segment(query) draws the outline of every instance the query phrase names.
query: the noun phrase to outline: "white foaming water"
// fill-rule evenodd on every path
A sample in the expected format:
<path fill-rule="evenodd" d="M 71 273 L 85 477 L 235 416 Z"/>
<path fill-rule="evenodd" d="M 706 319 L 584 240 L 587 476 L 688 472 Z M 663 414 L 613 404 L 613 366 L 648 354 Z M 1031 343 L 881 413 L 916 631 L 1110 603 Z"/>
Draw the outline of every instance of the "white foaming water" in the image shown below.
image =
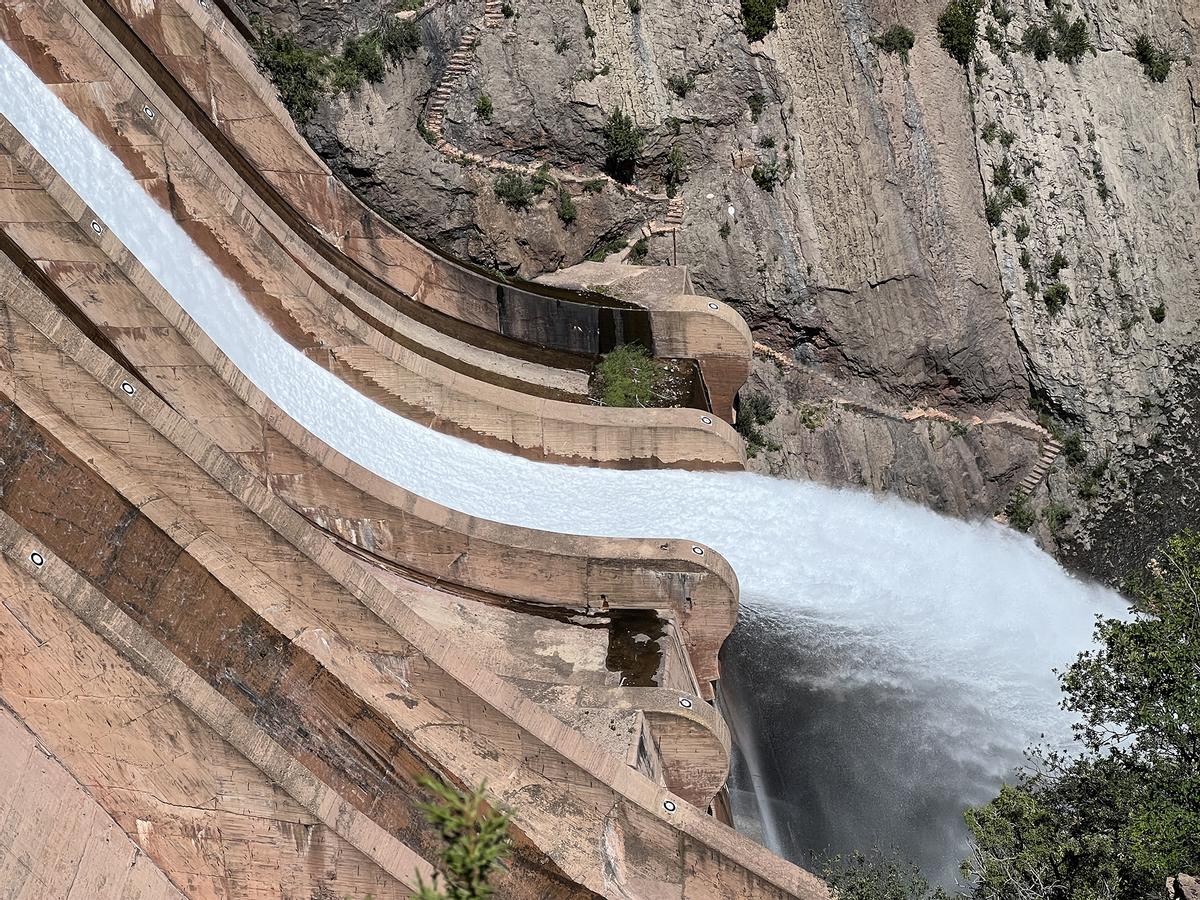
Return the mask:
<path fill-rule="evenodd" d="M 449 507 L 493 520 L 554 531 L 610 536 L 681 537 L 705 542 L 725 555 L 738 572 L 746 608 L 777 625 L 765 630 L 761 639 L 806 642 L 805 653 L 832 652 L 837 663 L 810 675 L 807 683 L 843 696 L 866 684 L 905 692 L 914 685 L 937 685 L 936 695 L 954 701 L 922 703 L 915 715 L 942 719 L 935 730 L 949 754 L 976 758 L 997 777 L 1012 761 L 1008 751 L 988 755 L 991 746 L 1011 747 L 1043 732 L 1062 738 L 1066 731 L 1051 667 L 1065 663 L 1089 641 L 1093 613 L 1119 611 L 1115 595 L 1072 578 L 1027 539 L 993 525 L 965 524 L 908 504 L 749 474 L 629 471 L 559 466 L 529 461 L 434 432 L 380 407 L 313 363 L 279 337 L 163 209 L 146 194 L 114 155 L 0 41 L 0 112 L 10 120 L 240 369 L 292 417 L 345 455 L 406 489 Z M 784 656 L 777 678 L 794 677 Z"/>

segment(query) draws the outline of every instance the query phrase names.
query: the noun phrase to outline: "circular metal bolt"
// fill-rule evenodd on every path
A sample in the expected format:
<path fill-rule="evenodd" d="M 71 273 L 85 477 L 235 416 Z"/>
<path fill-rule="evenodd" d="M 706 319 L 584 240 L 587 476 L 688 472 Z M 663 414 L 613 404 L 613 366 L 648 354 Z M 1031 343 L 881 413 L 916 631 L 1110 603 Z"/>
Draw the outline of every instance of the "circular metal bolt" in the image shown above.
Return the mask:
<path fill-rule="evenodd" d="M 693 704 L 691 700 L 687 698 L 680 698 L 679 702 L 679 706 L 685 709 L 689 709 L 692 708 Z"/>
<path fill-rule="evenodd" d="M 40 553 L 35 551 L 30 554 L 30 560 L 35 566 L 40 567 L 44 565 L 44 559 Z"/>
<path fill-rule="evenodd" d="M 671 800 L 667 800 L 663 802 L 663 807 L 667 812 L 671 813 L 675 812 L 677 808 L 675 803 Z"/>
<path fill-rule="evenodd" d="M 155 118 L 155 112 L 151 106 L 145 105 L 143 110 L 145 115 L 150 119 Z"/>
<path fill-rule="evenodd" d="M 103 228 L 97 220 L 93 219 L 90 224 L 92 231 L 97 235 L 102 234 Z"/>
<path fill-rule="evenodd" d="M 714 302 L 709 302 L 708 307 L 712 310 L 716 310 L 720 309 L 718 304 Z"/>
<path fill-rule="evenodd" d="M 695 554 L 699 556 L 703 556 L 705 551 L 702 547 L 697 546 L 693 546 L 691 551 Z"/>
<path fill-rule="evenodd" d="M 135 387 L 131 383 L 127 381 L 123 381 L 120 386 L 123 392 L 130 396 L 134 395 L 136 391 Z"/>
<path fill-rule="evenodd" d="M 701 422 L 706 425 L 710 425 L 714 422 L 711 417 L 705 415 L 700 417 Z"/>

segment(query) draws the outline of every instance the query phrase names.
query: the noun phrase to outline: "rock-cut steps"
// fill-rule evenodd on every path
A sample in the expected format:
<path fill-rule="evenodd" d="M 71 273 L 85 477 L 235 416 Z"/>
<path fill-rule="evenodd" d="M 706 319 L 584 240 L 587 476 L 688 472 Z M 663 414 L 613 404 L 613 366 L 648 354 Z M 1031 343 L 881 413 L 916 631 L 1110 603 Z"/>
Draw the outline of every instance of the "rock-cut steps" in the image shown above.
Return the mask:
<path fill-rule="evenodd" d="M 1026 475 L 1019 485 L 1014 489 L 1004 509 L 994 517 L 995 521 L 1004 524 L 1008 524 L 1009 518 L 1009 512 L 1020 497 L 1031 497 L 1041 484 L 1063 450 L 1063 445 L 1055 439 L 1051 438 L 1044 442 L 1041 454 L 1037 462 Z"/>
<path fill-rule="evenodd" d="M 446 107 L 471 69 L 476 48 L 485 28 L 499 28 L 505 21 L 502 0 L 485 0 L 481 24 L 465 30 L 426 106 L 423 122 L 426 131 L 438 151 L 456 162 L 480 166 L 496 172 L 510 172 L 532 177 L 542 171 L 540 166 L 510 163 L 459 148 L 447 139 L 444 132 Z M 643 238 L 659 233 L 679 231 L 684 222 L 684 203 L 683 198 L 651 193 L 617 181 L 604 173 L 585 175 L 552 169 L 547 173 L 556 180 L 581 185 L 599 179 L 606 181 L 611 187 L 639 200 L 666 204 L 667 212 L 664 224 L 651 219 L 640 231 Z"/>

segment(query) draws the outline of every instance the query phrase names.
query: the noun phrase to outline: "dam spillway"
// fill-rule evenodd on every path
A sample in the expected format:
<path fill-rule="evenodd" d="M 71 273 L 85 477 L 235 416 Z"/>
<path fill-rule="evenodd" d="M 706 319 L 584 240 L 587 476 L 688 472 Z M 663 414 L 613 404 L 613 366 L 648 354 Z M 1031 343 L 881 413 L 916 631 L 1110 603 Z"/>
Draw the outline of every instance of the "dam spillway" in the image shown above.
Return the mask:
<path fill-rule="evenodd" d="M 361 465 L 401 487 L 461 512 L 519 526 L 580 535 L 689 538 L 722 552 L 738 571 L 751 622 L 805 623 L 818 644 L 837 634 L 859 656 L 853 664 L 831 667 L 825 675 L 845 689 L 880 675 L 912 689 L 911 721 L 923 723 L 909 752 L 928 755 L 938 747 L 985 748 L 974 761 L 963 799 L 981 800 L 978 788 L 1002 775 L 1025 740 L 1040 733 L 1063 734 L 1064 725 L 1054 709 L 1055 683 L 1049 670 L 1086 643 L 1094 610 L 1108 608 L 1109 597 L 1068 577 L 1028 543 L 991 526 L 967 526 L 900 503 L 742 474 L 606 470 L 548 465 L 493 451 L 424 428 L 379 406 L 287 344 L 90 132 L 4 47 L 3 113 L 95 213 L 99 227 L 111 231 L 240 370 L 305 428 Z M 815 650 L 813 644 L 792 647 L 733 643 L 738 654 L 770 654 L 777 675 L 803 672 L 800 657 Z M 754 678 L 733 683 L 735 704 L 779 717 L 787 704 L 753 702 L 762 673 L 735 659 L 729 666 Z M 894 743 L 877 756 L 896 772 L 913 768 Z M 749 727 L 778 743 L 787 733 L 752 719 Z M 849 813 L 828 799 L 821 814 L 831 820 Z M 812 813 L 781 804 L 782 816 Z M 825 645 L 825 652 L 837 657 L 837 639 Z M 789 631 L 800 642 L 802 628 Z"/>
<path fill-rule="evenodd" d="M 552 466 L 493 451 L 432 431 L 379 406 L 289 346 L 90 132 L 4 46 L 4 108 L 0 109 L 114 234 L 246 376 L 313 434 L 381 477 L 450 508 L 522 527 L 585 535 L 691 538 L 724 553 L 738 572 L 752 628 L 764 618 L 799 618 L 842 637 L 865 660 L 873 653 L 893 664 L 830 669 L 847 689 L 870 668 L 909 682 L 918 701 L 910 712 L 925 723 L 910 751 L 923 756 L 955 743 L 976 753 L 967 799 L 982 799 L 976 788 L 993 781 L 1018 758 L 1021 744 L 1040 733 L 1063 734 L 1063 723 L 1054 710 L 1055 683 L 1049 670 L 1086 643 L 1093 612 L 1110 602 L 1100 592 L 1073 581 L 1029 544 L 994 527 L 953 523 L 912 506 L 743 474 L 635 472 Z M 770 653 L 781 676 L 800 669 L 778 645 L 733 643 L 739 654 Z M 752 696 L 762 685 L 738 681 L 733 687 L 739 706 L 778 716 L 787 703 L 755 703 Z M 909 761 L 892 746 L 877 753 L 901 770 Z M 821 813 L 828 818 L 847 815 L 832 798 Z M 753 674 L 756 667 L 732 660 L 733 671 Z M 778 743 L 778 726 L 761 726 Z"/>

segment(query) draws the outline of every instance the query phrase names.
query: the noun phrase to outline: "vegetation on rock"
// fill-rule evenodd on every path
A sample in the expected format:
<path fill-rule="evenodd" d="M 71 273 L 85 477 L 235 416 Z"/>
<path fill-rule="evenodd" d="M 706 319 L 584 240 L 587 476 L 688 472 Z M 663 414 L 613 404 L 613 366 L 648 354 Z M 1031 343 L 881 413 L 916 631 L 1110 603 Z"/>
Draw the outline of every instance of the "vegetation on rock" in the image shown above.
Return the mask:
<path fill-rule="evenodd" d="M 888 53 L 898 54 L 903 62 L 907 63 L 909 59 L 908 53 L 915 45 L 915 34 L 908 28 L 899 24 L 895 24 L 881 34 L 872 38 L 872 42 L 882 51 Z"/>
<path fill-rule="evenodd" d="M 735 428 L 747 443 L 746 453 L 750 457 L 755 457 L 761 448 L 773 451 L 780 449 L 780 445 L 762 433 L 759 426 L 768 424 L 775 418 L 776 410 L 769 396 L 759 391 L 740 397 Z"/>
<path fill-rule="evenodd" d="M 678 400 L 677 389 L 670 366 L 651 356 L 644 347 L 638 344 L 626 344 L 604 355 L 594 371 L 592 390 L 593 395 L 603 406 L 618 407 L 657 407 L 673 405 Z"/>
<path fill-rule="evenodd" d="M 1074 735 L 1078 753 L 1031 750 L 1032 767 L 988 804 L 966 814 L 974 851 L 963 867 L 976 897 L 998 900 L 1027 897 L 1061 900 L 1084 898 L 1135 898 L 1159 896 L 1168 875 L 1200 870 L 1200 609 L 1196 596 L 1200 578 L 1200 534 L 1186 530 L 1160 545 L 1144 576 L 1126 586 L 1132 601 L 1130 618 L 1097 620 L 1094 649 L 1081 653 L 1060 677 L 1065 709 L 1078 717 Z"/>
<path fill-rule="evenodd" d="M 741 7 L 745 34 L 750 42 L 755 42 L 763 39 L 775 26 L 777 9 L 786 9 L 787 0 L 741 0 Z"/>
<path fill-rule="evenodd" d="M 494 110 L 493 103 L 489 95 L 481 93 L 477 100 L 475 108 L 477 114 L 480 119 L 486 122 L 490 122 L 492 118 Z"/>
<path fill-rule="evenodd" d="M 506 810 L 494 807 L 489 801 L 485 783 L 464 793 L 433 779 L 421 778 L 420 785 L 435 796 L 434 802 L 421 805 L 422 811 L 430 823 L 438 829 L 445 845 L 440 855 L 442 888 L 426 885 L 419 874 L 415 900 L 487 900 L 495 895 L 489 882 L 490 878 L 511 854 L 512 845 L 508 835 L 510 816 Z"/>
<path fill-rule="evenodd" d="M 950 0 L 939 17 L 937 26 L 941 45 L 961 66 L 967 66 L 974 54 L 978 30 L 979 0 Z"/>
<path fill-rule="evenodd" d="M 634 123 L 631 117 L 620 108 L 615 108 L 604 125 L 604 133 L 606 157 L 604 167 L 606 172 L 617 181 L 628 184 L 633 181 L 635 168 L 644 138 L 643 132 Z"/>
<path fill-rule="evenodd" d="M 1169 75 L 1171 66 L 1171 57 L 1167 52 L 1156 46 L 1146 34 L 1142 32 L 1136 39 L 1134 47 L 1134 55 L 1138 62 L 1142 65 L 1144 72 L 1148 78 L 1157 83 L 1163 83 Z"/>
<path fill-rule="evenodd" d="M 505 172 L 498 176 L 494 183 L 495 196 L 508 207 L 518 210 L 528 209 L 533 200 L 534 192 L 530 184 L 520 174 L 513 172 Z"/>

